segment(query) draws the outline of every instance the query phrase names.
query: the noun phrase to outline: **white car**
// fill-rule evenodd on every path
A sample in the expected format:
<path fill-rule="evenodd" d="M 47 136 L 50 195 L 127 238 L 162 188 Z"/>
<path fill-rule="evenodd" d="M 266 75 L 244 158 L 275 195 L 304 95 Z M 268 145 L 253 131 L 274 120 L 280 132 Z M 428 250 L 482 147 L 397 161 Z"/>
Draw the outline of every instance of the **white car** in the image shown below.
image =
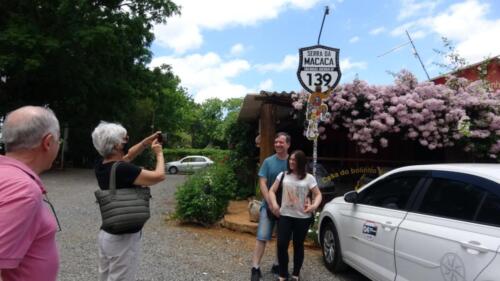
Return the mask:
<path fill-rule="evenodd" d="M 179 172 L 187 172 L 203 168 L 213 164 L 215 162 L 204 156 L 193 155 L 195 156 L 187 156 L 177 161 L 169 162 L 165 164 L 165 169 L 171 174 L 175 174 Z"/>
<path fill-rule="evenodd" d="M 321 213 L 319 221 L 319 240 L 322 247 L 324 263 L 332 272 L 340 271 L 349 265 L 370 279 L 378 281 L 500 281 L 500 164 L 440 164 L 433 165 L 409 166 L 393 170 L 377 178 L 358 191 L 352 191 L 327 203 Z"/>

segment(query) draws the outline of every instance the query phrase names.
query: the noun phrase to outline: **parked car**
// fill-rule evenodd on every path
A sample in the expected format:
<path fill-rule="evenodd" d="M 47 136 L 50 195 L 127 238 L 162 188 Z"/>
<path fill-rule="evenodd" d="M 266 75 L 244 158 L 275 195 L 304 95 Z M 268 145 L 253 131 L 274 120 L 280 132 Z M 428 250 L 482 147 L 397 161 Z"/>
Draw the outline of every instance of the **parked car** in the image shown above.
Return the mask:
<path fill-rule="evenodd" d="M 342 271 L 348 264 L 372 280 L 383 281 L 433 281 L 440 280 L 473 281 L 487 281 L 500 280 L 500 164 L 440 164 L 403 167 L 390 171 L 369 183 L 358 191 L 352 191 L 327 203 L 321 213 L 319 221 L 319 240 L 322 248 L 324 264 L 333 272 Z"/>
<path fill-rule="evenodd" d="M 177 161 L 169 162 L 165 164 L 165 169 L 171 174 L 175 174 L 179 172 L 187 172 L 192 171 L 206 167 L 213 164 L 214 162 L 208 158 L 204 156 L 200 156 L 194 155 L 196 156 L 187 156 Z"/>

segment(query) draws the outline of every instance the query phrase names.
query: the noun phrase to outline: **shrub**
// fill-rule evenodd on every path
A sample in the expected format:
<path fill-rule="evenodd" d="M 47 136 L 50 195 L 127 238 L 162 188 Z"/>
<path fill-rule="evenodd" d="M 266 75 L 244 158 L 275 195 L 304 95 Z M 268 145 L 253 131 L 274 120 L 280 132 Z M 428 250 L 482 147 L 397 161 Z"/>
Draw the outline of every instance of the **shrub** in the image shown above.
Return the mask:
<path fill-rule="evenodd" d="M 318 239 L 318 234 L 320 211 L 318 211 L 314 213 L 315 218 L 314 222 L 312 225 L 311 224 L 307 234 L 306 239 L 311 242 L 316 246 L 320 246 Z"/>
<path fill-rule="evenodd" d="M 175 217 L 183 222 L 192 222 L 201 224 L 206 226 L 214 224 L 223 217 L 229 204 L 229 200 L 233 198 L 237 182 L 234 174 L 230 168 L 224 164 L 218 163 L 204 170 L 197 172 L 189 177 L 187 181 L 179 187 L 175 194 L 177 203 Z"/>

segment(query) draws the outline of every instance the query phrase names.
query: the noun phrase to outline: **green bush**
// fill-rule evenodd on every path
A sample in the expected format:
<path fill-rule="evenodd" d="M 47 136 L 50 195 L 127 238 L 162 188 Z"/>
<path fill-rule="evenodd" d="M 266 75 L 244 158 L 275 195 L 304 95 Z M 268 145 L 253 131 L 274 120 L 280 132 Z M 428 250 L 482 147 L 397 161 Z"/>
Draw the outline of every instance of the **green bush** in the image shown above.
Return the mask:
<path fill-rule="evenodd" d="M 311 225 L 310 226 L 310 227 L 307 234 L 306 239 L 307 240 L 311 242 L 316 246 L 320 246 L 318 239 L 319 222 L 320 212 L 321 211 L 316 211 L 314 215 L 315 217 L 314 223 Z"/>
<path fill-rule="evenodd" d="M 189 177 L 187 181 L 179 187 L 175 194 L 177 203 L 176 208 L 176 218 L 183 222 L 192 222 L 201 224 L 206 226 L 214 224 L 223 217 L 229 204 L 229 200 L 233 198 L 237 183 L 235 175 L 230 168 L 226 165 L 218 163 L 206 169 L 197 172 Z"/>
<path fill-rule="evenodd" d="M 215 162 L 224 162 L 229 156 L 229 150 L 224 150 L 212 148 L 199 149 L 189 148 L 166 148 L 162 151 L 164 151 L 164 157 L 166 162 L 175 161 L 189 155 L 198 155 L 205 156 L 209 158 Z"/>

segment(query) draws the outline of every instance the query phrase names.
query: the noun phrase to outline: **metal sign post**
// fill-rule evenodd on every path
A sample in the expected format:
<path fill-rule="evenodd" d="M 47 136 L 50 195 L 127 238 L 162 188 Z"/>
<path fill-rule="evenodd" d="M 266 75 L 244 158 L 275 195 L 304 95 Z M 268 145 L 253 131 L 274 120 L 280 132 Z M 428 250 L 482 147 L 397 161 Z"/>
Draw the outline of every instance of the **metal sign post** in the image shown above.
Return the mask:
<path fill-rule="evenodd" d="M 330 115 L 328 108 L 324 101 L 329 95 L 331 91 L 327 91 L 323 94 L 320 90 L 320 86 L 317 86 L 317 91 L 313 92 L 309 97 L 307 104 L 306 117 L 308 126 L 306 132 L 306 136 L 308 139 L 313 141 L 313 174 L 316 175 L 317 153 L 317 146 L 318 144 L 317 139 L 319 136 L 319 122 L 329 120 Z"/>
<path fill-rule="evenodd" d="M 341 73 L 339 65 L 339 49 L 326 46 L 320 45 L 320 40 L 326 15 L 330 14 L 328 6 L 326 6 L 320 31 L 318 38 L 317 45 L 301 48 L 299 50 L 299 64 L 297 72 L 298 79 L 305 90 L 311 93 L 307 103 L 306 117 L 307 121 L 306 137 L 313 142 L 313 174 L 316 175 L 317 157 L 317 151 L 319 132 L 319 122 L 329 120 L 330 114 L 328 111 L 328 107 L 324 102 L 328 97 L 339 82 L 341 77 Z"/>

